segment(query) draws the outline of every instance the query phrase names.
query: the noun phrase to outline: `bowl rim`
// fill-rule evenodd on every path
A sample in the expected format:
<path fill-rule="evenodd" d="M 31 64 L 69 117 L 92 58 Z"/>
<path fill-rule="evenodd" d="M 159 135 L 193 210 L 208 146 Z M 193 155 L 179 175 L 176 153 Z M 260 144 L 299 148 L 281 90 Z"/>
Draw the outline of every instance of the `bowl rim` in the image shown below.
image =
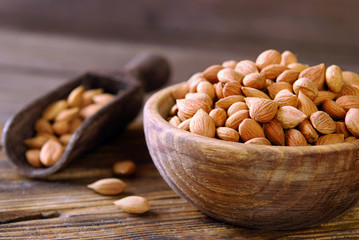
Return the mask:
<path fill-rule="evenodd" d="M 322 145 L 298 146 L 289 146 L 267 145 L 245 144 L 241 142 L 232 142 L 214 138 L 207 137 L 200 135 L 181 129 L 177 128 L 173 126 L 163 117 L 159 111 L 160 105 L 170 97 L 175 101 L 171 94 L 171 90 L 187 82 L 180 82 L 162 89 L 154 93 L 146 102 L 144 108 L 144 121 L 150 121 L 154 122 L 157 126 L 164 130 L 169 131 L 175 134 L 189 135 L 193 141 L 204 142 L 211 145 L 216 146 L 225 145 L 228 147 L 241 148 L 256 150 L 260 148 L 265 148 L 266 150 L 279 151 L 287 153 L 298 151 L 298 147 L 303 154 L 324 153 L 328 153 L 340 151 L 351 150 L 359 149 L 359 141 L 353 141 L 334 144 Z"/>

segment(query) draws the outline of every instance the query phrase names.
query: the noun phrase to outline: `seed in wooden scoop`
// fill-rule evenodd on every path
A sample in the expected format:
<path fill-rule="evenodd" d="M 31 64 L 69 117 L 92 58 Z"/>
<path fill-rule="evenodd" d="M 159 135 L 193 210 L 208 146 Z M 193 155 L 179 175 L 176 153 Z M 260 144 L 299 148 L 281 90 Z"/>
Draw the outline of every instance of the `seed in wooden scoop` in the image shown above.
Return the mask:
<path fill-rule="evenodd" d="M 101 105 L 105 105 L 111 102 L 115 97 L 113 94 L 105 93 L 103 94 L 95 95 L 93 98 L 94 103 L 101 104 Z"/>
<path fill-rule="evenodd" d="M 80 106 L 84 107 L 93 103 L 93 100 L 94 96 L 98 95 L 103 93 L 105 91 L 101 88 L 97 89 L 93 89 L 87 90 L 83 93 L 82 98 L 82 105 Z"/>
<path fill-rule="evenodd" d="M 45 143 L 48 139 L 48 138 L 41 136 L 35 136 L 37 137 L 26 139 L 25 138 L 24 143 L 27 147 L 32 148 L 40 149 Z"/>
<path fill-rule="evenodd" d="M 134 173 L 136 169 L 136 166 L 134 162 L 129 160 L 125 160 L 127 161 L 121 161 L 114 164 L 113 168 L 113 172 L 117 175 L 128 176 Z"/>
<path fill-rule="evenodd" d="M 70 141 L 72 137 L 72 136 L 71 132 L 70 134 L 65 134 L 60 136 L 59 140 L 64 146 L 68 145 L 68 144 Z"/>
<path fill-rule="evenodd" d="M 56 134 L 61 135 L 68 133 L 70 129 L 70 125 L 69 122 L 65 121 L 58 121 L 53 124 L 53 128 Z"/>
<path fill-rule="evenodd" d="M 103 106 L 104 105 L 98 104 L 91 104 L 87 106 L 82 109 L 81 109 L 80 113 L 81 117 L 83 117 L 85 119 L 90 117 L 99 111 Z"/>
<path fill-rule="evenodd" d="M 88 185 L 87 187 L 97 192 L 98 193 L 105 195 L 116 195 L 121 193 L 126 187 L 126 183 L 121 180 L 117 178 L 106 178 L 97 181 L 93 183 Z"/>
<path fill-rule="evenodd" d="M 138 214 L 144 213 L 150 210 L 150 206 L 148 202 L 145 198 L 138 196 L 130 196 L 121 199 L 114 202 L 115 205 L 119 207 L 123 210 L 129 213 L 133 213 Z"/>
<path fill-rule="evenodd" d="M 74 133 L 81 124 L 82 123 L 82 119 L 80 118 L 77 118 L 73 119 L 70 123 L 70 131 L 68 132 L 73 133 Z"/>
<path fill-rule="evenodd" d="M 45 137 L 46 139 L 46 141 L 45 142 L 50 139 L 58 140 L 56 139 L 58 139 L 55 135 L 44 132 L 37 132 L 36 135 L 36 137 Z"/>
<path fill-rule="evenodd" d="M 64 150 L 63 146 L 58 142 L 56 140 L 50 139 L 42 146 L 40 153 L 40 160 L 43 165 L 48 167 L 54 165 L 61 157 Z"/>
<path fill-rule="evenodd" d="M 54 132 L 49 121 L 45 120 L 47 119 L 39 118 L 41 119 L 38 119 L 35 123 L 34 127 L 37 132 L 43 132 L 51 134 Z"/>
<path fill-rule="evenodd" d="M 66 100 L 59 100 L 57 101 L 56 101 L 46 107 L 42 114 L 42 118 L 43 118 L 47 120 L 54 120 L 58 113 L 59 113 L 63 110 L 65 110 L 68 106 L 68 104 Z"/>
<path fill-rule="evenodd" d="M 29 164 L 34 167 L 41 167 L 42 165 L 41 161 L 40 160 L 40 150 L 38 149 L 30 149 L 26 151 L 25 154 L 26 159 Z"/>
<path fill-rule="evenodd" d="M 80 110 L 78 107 L 76 107 L 72 108 L 66 109 L 62 111 L 56 116 L 55 121 L 71 121 L 77 117 Z"/>
<path fill-rule="evenodd" d="M 67 102 L 70 107 L 80 107 L 82 103 L 83 94 L 85 90 L 84 86 L 82 85 L 81 85 L 76 88 L 72 90 L 67 99 Z"/>

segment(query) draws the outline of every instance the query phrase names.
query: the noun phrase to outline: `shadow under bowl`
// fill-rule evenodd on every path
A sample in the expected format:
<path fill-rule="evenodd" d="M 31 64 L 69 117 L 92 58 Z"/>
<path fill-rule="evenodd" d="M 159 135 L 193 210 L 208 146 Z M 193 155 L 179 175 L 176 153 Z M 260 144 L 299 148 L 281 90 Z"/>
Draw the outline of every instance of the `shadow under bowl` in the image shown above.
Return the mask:
<path fill-rule="evenodd" d="M 144 109 L 144 128 L 147 145 L 154 163 L 162 176 L 171 188 L 195 207 L 209 216 L 221 221 L 244 227 L 275 230 L 283 230 L 307 228 L 326 222 L 344 212 L 356 203 L 359 197 L 359 141 L 350 142 L 330 145 L 294 147 L 254 145 L 231 142 L 201 136 L 171 126 L 166 120 L 169 112 L 175 101 L 171 94 L 171 89 L 179 85 L 175 85 L 164 89 L 153 95 L 147 102 Z"/>

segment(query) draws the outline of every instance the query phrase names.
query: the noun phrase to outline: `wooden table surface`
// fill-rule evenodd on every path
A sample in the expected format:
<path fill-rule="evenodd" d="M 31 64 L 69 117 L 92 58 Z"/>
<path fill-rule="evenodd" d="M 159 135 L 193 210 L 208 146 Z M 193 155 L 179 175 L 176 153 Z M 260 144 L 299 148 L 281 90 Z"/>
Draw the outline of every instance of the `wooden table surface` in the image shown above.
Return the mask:
<path fill-rule="evenodd" d="M 293 231 L 274 231 L 246 229 L 219 222 L 204 215 L 171 190 L 161 177 L 152 162 L 145 146 L 141 115 L 130 125 L 124 134 L 95 149 L 73 163 L 64 170 L 52 176 L 47 180 L 33 180 L 20 176 L 18 171 L 0 149 L 0 239 L 182 239 L 359 239 L 359 205 L 328 223 L 309 229 Z M 206 66 L 228 59 L 255 59 L 258 50 L 238 52 L 197 49 L 191 48 L 116 41 L 96 40 L 1 29 L 0 34 L 0 126 L 25 104 L 62 83 L 90 69 L 113 70 L 121 67 L 138 53 L 149 50 L 165 54 L 174 70 L 169 84 L 186 80 L 190 74 L 202 69 Z M 128 186 L 124 193 L 118 196 L 102 196 L 87 188 L 86 185 L 101 178 L 112 177 L 111 168 L 115 161 L 130 159 L 136 162 L 138 169 L 134 176 L 123 178 Z M 113 201 L 128 195 L 139 195 L 147 198 L 152 207 L 148 213 L 138 216 L 123 212 L 114 205 Z M 304 63 L 322 62 L 324 50 L 316 54 L 303 54 L 302 58 Z M 357 57 L 355 62 L 345 61 L 337 63 L 358 73 L 359 67 Z"/>

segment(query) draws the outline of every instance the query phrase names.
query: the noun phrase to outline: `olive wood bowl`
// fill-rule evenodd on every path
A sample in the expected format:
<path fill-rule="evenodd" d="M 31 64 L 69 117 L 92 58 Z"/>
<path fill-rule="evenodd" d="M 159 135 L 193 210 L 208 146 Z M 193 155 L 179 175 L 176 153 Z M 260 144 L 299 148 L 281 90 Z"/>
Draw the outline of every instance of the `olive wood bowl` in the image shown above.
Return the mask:
<path fill-rule="evenodd" d="M 175 102 L 170 90 L 178 85 L 176 85 L 164 89 L 153 95 L 146 103 L 144 109 L 144 128 L 147 145 L 154 163 L 162 176 L 172 189 L 194 206 L 209 216 L 221 221 L 245 227 L 275 230 L 283 230 L 307 228 L 323 223 L 343 213 L 356 203 L 359 197 L 359 141 L 329 145 L 294 147 L 254 145 L 225 141 L 198 135 L 171 126 L 165 119 Z"/>

